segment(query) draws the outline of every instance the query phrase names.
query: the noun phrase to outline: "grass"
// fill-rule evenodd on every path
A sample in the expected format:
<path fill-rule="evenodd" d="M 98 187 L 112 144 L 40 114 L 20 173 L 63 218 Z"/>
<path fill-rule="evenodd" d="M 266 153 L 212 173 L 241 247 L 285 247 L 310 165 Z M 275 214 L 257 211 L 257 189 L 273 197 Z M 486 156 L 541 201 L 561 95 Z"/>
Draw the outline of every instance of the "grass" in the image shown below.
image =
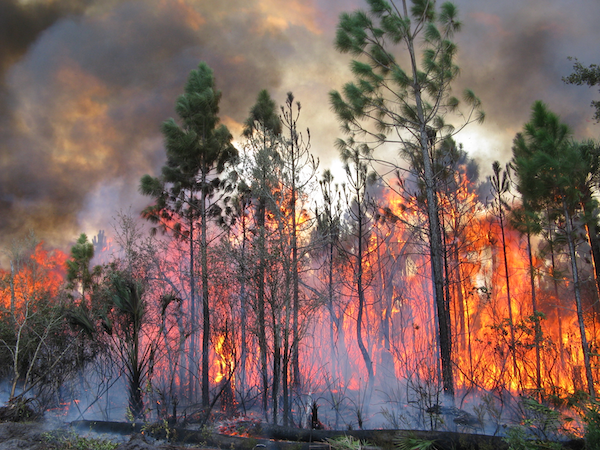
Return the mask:
<path fill-rule="evenodd" d="M 114 450 L 119 444 L 106 439 L 85 437 L 79 435 L 73 431 L 66 432 L 62 431 L 54 431 L 45 433 L 42 435 L 48 450 Z"/>

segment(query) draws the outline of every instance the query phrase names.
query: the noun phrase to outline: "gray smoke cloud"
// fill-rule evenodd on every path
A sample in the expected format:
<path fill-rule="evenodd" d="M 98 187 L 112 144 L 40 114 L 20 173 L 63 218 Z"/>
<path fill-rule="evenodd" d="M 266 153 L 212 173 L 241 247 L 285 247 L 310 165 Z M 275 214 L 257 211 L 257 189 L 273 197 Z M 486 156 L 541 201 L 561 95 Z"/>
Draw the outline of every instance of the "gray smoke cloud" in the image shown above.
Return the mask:
<path fill-rule="evenodd" d="M 321 158 L 322 168 L 336 167 L 335 140 L 341 133 L 329 107 L 327 93 L 350 79 L 347 55 L 339 55 L 332 45 L 339 13 L 367 5 L 360 0 L 226 0 L 218 2 L 195 0 L 0 0 L 0 246 L 32 229 L 48 243 L 66 248 L 82 231 L 93 233 L 108 226 L 108 219 L 121 208 L 138 211 L 150 201 L 137 193 L 139 178 L 145 173 L 158 174 L 165 157 L 159 125 L 174 114 L 174 105 L 188 75 L 200 61 L 206 61 L 215 71 L 218 88 L 222 90 L 221 116 L 236 138 L 259 90 L 267 87 L 276 101 L 283 103 L 288 90 L 302 103 L 302 128 L 310 127 L 313 151 Z M 594 21 L 600 16 L 599 3 L 579 0 L 565 8 L 559 0 L 521 2 L 515 5 L 489 0 L 461 0 L 457 1 L 464 28 L 457 37 L 462 75 L 458 88 L 469 86 L 482 98 L 487 115 L 486 124 L 456 138 L 482 163 L 482 176 L 493 159 L 508 160 L 512 138 L 528 119 L 531 102 L 542 98 L 574 128 L 577 138 L 598 137 L 599 126 L 592 123 L 589 104 L 594 91 L 562 84 L 561 78 L 572 71 L 567 56 L 575 56 L 587 64 L 598 62 L 593 50 L 600 34 Z"/>
<path fill-rule="evenodd" d="M 492 140 L 483 145 L 476 141 L 466 143 L 466 147 L 476 155 L 480 161 L 484 172 L 489 173 L 493 160 L 507 161 L 510 157 L 512 141 L 515 135 L 529 119 L 533 102 L 541 99 L 566 122 L 573 128 L 576 138 L 600 137 L 600 126 L 593 125 L 591 109 L 585 104 L 590 102 L 590 92 L 585 89 L 564 84 L 560 78 L 572 72 L 572 62 L 568 61 L 568 56 L 576 56 L 590 64 L 598 57 L 589 51 L 600 35 L 593 18 L 600 14 L 600 4 L 594 2 L 576 1 L 568 7 L 557 1 L 548 2 L 532 0 L 512 6 L 505 2 L 476 2 L 465 0 L 459 2 L 465 28 L 458 38 L 460 51 L 461 78 L 459 86 L 472 88 L 482 100 L 486 115 L 486 122 L 478 136 L 487 134 Z"/>

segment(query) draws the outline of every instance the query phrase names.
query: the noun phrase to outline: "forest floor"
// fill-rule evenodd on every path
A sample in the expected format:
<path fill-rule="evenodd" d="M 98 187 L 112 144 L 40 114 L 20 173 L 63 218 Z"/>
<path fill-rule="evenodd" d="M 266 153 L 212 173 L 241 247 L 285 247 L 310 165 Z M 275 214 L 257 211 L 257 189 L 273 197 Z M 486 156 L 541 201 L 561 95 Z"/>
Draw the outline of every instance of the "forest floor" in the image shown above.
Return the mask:
<path fill-rule="evenodd" d="M 197 444 L 169 443 L 151 438 L 139 432 L 122 434 L 92 431 L 93 425 L 84 426 L 56 421 L 42 420 L 25 422 L 0 422 L 0 450 L 188 450 L 228 449 L 235 450 L 323 450 L 335 448 L 381 450 L 388 450 L 400 448 L 393 436 L 400 436 L 399 431 L 387 430 L 367 430 L 350 432 L 353 436 L 346 436 L 345 432 L 281 429 L 287 436 L 278 436 L 276 440 L 260 438 L 224 435 L 217 433 L 201 434 L 202 439 L 193 441 L 187 438 L 196 434 L 185 435 L 186 430 L 182 429 L 173 430 L 183 442 L 195 442 Z M 508 444 L 499 437 L 459 433 L 412 431 L 400 432 L 410 441 L 436 443 L 431 447 L 443 450 L 509 450 Z M 584 444 L 582 439 L 563 443 L 555 446 L 564 450 L 584 450 Z M 325 435 L 339 439 L 344 436 L 349 446 L 329 445 L 334 442 Z M 302 433 L 310 433 L 312 437 L 311 442 L 307 442 Z M 272 429 L 270 434 L 272 439 L 276 437 Z"/>
<path fill-rule="evenodd" d="M 112 435 L 105 435 L 87 432 L 83 433 L 72 430 L 68 424 L 42 422 L 8 422 L 0 423 L 0 450 L 119 450 L 193 450 L 206 449 L 207 447 L 194 447 L 170 444 L 150 439 L 139 433 L 128 436 Z"/>

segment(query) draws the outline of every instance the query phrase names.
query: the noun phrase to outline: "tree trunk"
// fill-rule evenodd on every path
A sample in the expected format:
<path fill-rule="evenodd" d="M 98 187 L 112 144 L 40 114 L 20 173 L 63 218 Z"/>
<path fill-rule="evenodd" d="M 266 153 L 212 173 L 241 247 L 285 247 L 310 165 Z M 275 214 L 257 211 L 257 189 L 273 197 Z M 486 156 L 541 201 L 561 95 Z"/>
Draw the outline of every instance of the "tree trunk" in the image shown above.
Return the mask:
<path fill-rule="evenodd" d="M 365 308 L 365 296 L 363 282 L 363 259 L 364 255 L 363 244 L 364 215 L 362 209 L 362 200 L 359 195 L 357 199 L 358 205 L 358 248 L 356 256 L 357 272 L 356 277 L 358 298 L 359 300 L 357 322 L 357 342 L 363 358 L 368 374 L 368 380 L 366 394 L 366 398 L 370 398 L 371 391 L 373 383 L 374 375 L 373 364 L 367 349 L 364 344 L 362 334 L 362 329 L 363 311 Z"/>
<path fill-rule="evenodd" d="M 141 325 L 134 318 L 132 326 L 133 330 L 132 342 L 127 344 L 129 347 L 129 372 L 130 370 L 129 379 L 129 404 L 130 412 L 136 420 L 144 418 L 144 406 L 142 396 L 142 384 L 143 372 L 142 365 L 139 360 L 140 344 L 140 329 Z"/>
<path fill-rule="evenodd" d="M 276 309 L 271 307 L 273 326 L 273 372 L 272 391 L 273 411 L 272 416 L 274 425 L 278 425 L 278 413 L 279 405 L 278 401 L 279 393 L 279 387 L 281 375 L 281 348 L 279 332 L 279 327 L 277 324 Z"/>
<path fill-rule="evenodd" d="M 432 272 L 434 297 L 436 306 L 438 323 L 440 355 L 441 362 L 443 390 L 453 402 L 454 396 L 454 391 L 451 352 L 451 329 L 449 313 L 445 300 L 444 285 L 443 260 L 444 256 L 438 212 L 437 199 L 434 176 L 428 149 L 428 137 L 423 123 L 421 134 L 421 144 L 424 161 L 425 183 L 430 244 L 430 252 Z M 418 104 L 420 109 L 421 105 L 420 100 Z"/>
<path fill-rule="evenodd" d="M 560 379 L 561 373 L 565 368 L 565 353 L 563 341 L 562 316 L 561 309 L 561 306 L 554 307 L 557 315 L 558 333 L 558 345 L 561 365 L 556 385 L 560 385 Z M 556 266 L 552 230 L 549 219 L 548 221 L 548 239 L 550 250 L 552 274 L 554 293 L 554 297 L 556 302 L 560 301 L 558 290 L 558 280 L 556 274 Z M 548 220 L 551 214 L 548 211 L 547 214 Z"/>
<path fill-rule="evenodd" d="M 297 199 L 296 184 L 296 157 L 295 153 L 296 145 L 295 139 L 296 131 L 294 126 L 291 130 L 291 142 L 292 148 L 291 161 L 292 165 L 291 170 L 291 180 L 292 184 L 291 193 L 290 206 L 292 218 L 292 232 L 291 236 L 292 256 L 292 275 L 293 297 L 293 316 L 292 333 L 293 331 L 292 354 L 293 387 L 297 389 L 301 384 L 301 378 L 299 366 L 299 344 L 300 340 L 299 331 L 299 284 L 298 261 L 297 231 L 296 214 L 296 203 Z"/>
<path fill-rule="evenodd" d="M 454 399 L 454 390 L 451 353 L 452 348 L 451 341 L 451 328 L 449 312 L 446 306 L 444 294 L 443 252 L 441 232 L 438 210 L 436 186 L 436 178 L 433 171 L 429 146 L 429 139 L 426 128 L 427 122 L 425 116 L 421 94 L 421 87 L 418 83 L 419 78 L 413 39 L 409 33 L 407 40 L 407 46 L 411 63 L 413 83 L 413 89 L 420 134 L 419 134 L 421 155 L 423 159 L 424 179 L 427 205 L 428 227 L 430 243 L 430 251 L 433 287 L 433 292 L 436 306 L 439 335 L 440 358 L 441 362 L 443 390 L 453 403 Z M 403 0 L 404 14 L 408 17 L 407 1 Z"/>
<path fill-rule="evenodd" d="M 509 319 L 510 337 L 511 338 L 510 345 L 510 353 L 512 354 L 513 366 L 513 377 L 516 383 L 520 383 L 520 376 L 518 369 L 516 354 L 515 329 L 512 307 L 512 300 L 510 288 L 510 280 L 507 256 L 507 247 L 505 233 L 502 207 L 499 203 L 499 216 L 501 232 L 503 256 L 503 260 L 505 275 L 505 280 L 507 292 L 507 302 Z"/>
<path fill-rule="evenodd" d="M 209 291 L 208 281 L 209 277 L 208 268 L 207 243 L 207 224 L 206 199 L 206 173 L 202 174 L 202 192 L 200 205 L 201 223 L 201 263 L 202 267 L 203 323 L 202 348 L 202 406 L 205 408 L 209 406 L 209 355 L 210 331 L 210 314 Z"/>
<path fill-rule="evenodd" d="M 540 319 L 538 314 L 535 284 L 535 277 L 531 244 L 530 233 L 528 228 L 527 233 L 527 245 L 530 273 L 530 278 L 532 302 L 532 306 L 534 325 L 534 339 L 536 355 L 536 389 L 541 394 L 542 385 L 541 374 L 541 366 L 540 343 L 543 337 L 541 328 Z"/>
<path fill-rule="evenodd" d="M 593 376 L 591 367 L 589 346 L 587 340 L 582 306 L 580 286 L 575 247 L 573 239 L 573 232 L 571 220 L 571 216 L 568 209 L 566 199 L 563 198 L 563 211 L 565 215 L 566 231 L 573 276 L 573 283 L 576 303 L 578 323 L 579 324 L 584 362 L 589 395 L 593 399 L 595 399 L 595 390 Z"/>
<path fill-rule="evenodd" d="M 582 201 L 582 208 L 586 217 L 585 226 L 588 239 L 591 248 L 592 262 L 594 270 L 594 277 L 596 284 L 596 298 L 593 304 L 594 310 L 597 317 L 600 316 L 600 240 L 598 237 L 598 227 L 594 216 L 594 212 L 590 211 L 590 207 L 588 201 Z M 593 223 L 590 223 L 590 217 L 594 217 Z M 591 192 L 588 197 L 591 199 Z"/>
<path fill-rule="evenodd" d="M 284 333 L 283 353 L 282 374 L 282 383 L 283 405 L 283 425 L 286 426 L 290 425 L 291 411 L 291 400 L 289 392 L 289 371 L 290 359 L 289 336 L 288 328 L 289 323 L 289 319 L 286 318 L 286 329 Z"/>
<path fill-rule="evenodd" d="M 247 277 L 246 260 L 247 221 L 245 211 L 243 211 L 241 220 L 242 222 L 242 246 L 240 260 L 240 312 L 241 342 L 240 367 L 238 371 L 239 379 L 239 388 L 243 396 L 245 395 L 246 383 L 246 370 L 247 350 L 246 309 L 247 300 L 246 295 L 246 281 Z"/>
<path fill-rule="evenodd" d="M 265 418 L 267 414 L 268 398 L 267 350 L 265 315 L 265 267 L 266 263 L 265 258 L 265 224 L 266 208 L 265 201 L 261 194 L 258 207 L 258 215 L 259 241 L 258 245 L 259 259 L 257 278 L 257 298 L 258 320 L 258 332 L 262 386 L 262 405 Z"/>
<path fill-rule="evenodd" d="M 196 393 L 196 379 L 194 375 L 196 368 L 196 347 L 197 331 L 198 327 L 197 323 L 196 288 L 195 270 L 194 241 L 194 221 L 191 216 L 189 219 L 189 227 L 190 269 L 190 344 L 188 356 L 188 372 L 187 376 L 189 379 L 188 393 L 189 399 L 193 403 Z"/>

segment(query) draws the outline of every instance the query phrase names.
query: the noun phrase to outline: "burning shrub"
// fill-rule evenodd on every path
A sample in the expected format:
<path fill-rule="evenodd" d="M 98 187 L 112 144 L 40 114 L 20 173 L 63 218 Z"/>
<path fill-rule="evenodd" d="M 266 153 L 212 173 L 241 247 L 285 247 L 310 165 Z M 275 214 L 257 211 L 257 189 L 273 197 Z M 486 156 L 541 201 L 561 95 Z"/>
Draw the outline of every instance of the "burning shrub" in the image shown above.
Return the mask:
<path fill-rule="evenodd" d="M 67 256 L 58 251 L 50 252 L 45 250 L 43 246 L 32 236 L 15 246 L 11 253 L 11 273 L 4 273 L 0 281 L 0 376 L 10 380 L 9 398 L 14 399 L 19 389 L 21 400 L 14 400 L 14 405 L 8 404 L 8 408 L 21 404 L 31 408 L 28 403 L 22 404 L 27 397 L 35 397 L 41 411 L 47 406 L 47 403 L 58 398 L 60 389 L 64 381 L 72 377 L 82 365 L 86 352 L 82 350 L 83 341 L 70 329 L 68 318 L 73 305 L 69 298 L 60 289 L 64 280 L 64 263 Z M 16 410 L 21 411 L 27 416 L 27 412 L 18 406 Z"/>

